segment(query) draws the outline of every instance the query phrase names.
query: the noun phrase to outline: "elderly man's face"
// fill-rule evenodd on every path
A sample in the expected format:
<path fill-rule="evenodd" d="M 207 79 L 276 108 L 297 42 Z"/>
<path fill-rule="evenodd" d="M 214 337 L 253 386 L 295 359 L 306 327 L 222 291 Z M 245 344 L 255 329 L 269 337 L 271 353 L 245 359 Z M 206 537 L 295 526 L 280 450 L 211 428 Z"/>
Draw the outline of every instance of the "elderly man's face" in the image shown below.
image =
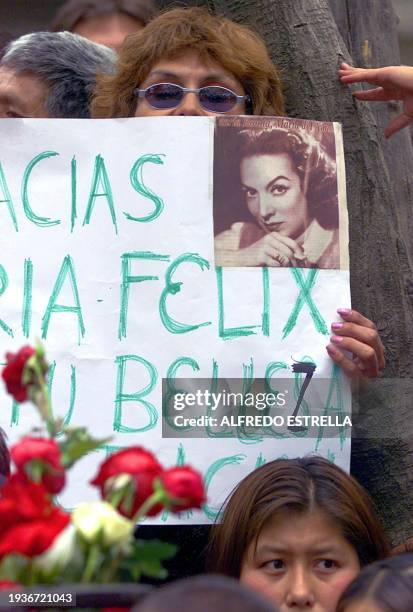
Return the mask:
<path fill-rule="evenodd" d="M 12 70 L 2 66 L 0 69 L 0 118 L 20 118 L 24 117 L 41 118 L 45 118 L 50 116 L 45 109 L 45 102 L 47 97 L 48 89 L 37 77 L 30 73 L 16 75 Z"/>

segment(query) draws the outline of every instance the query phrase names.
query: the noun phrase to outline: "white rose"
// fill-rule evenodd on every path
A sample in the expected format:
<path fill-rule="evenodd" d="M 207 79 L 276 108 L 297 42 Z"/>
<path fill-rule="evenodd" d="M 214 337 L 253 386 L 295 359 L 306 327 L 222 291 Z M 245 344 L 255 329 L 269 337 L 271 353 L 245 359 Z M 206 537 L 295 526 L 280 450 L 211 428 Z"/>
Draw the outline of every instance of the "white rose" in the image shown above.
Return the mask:
<path fill-rule="evenodd" d="M 35 565 L 40 568 L 46 571 L 50 571 L 58 568 L 63 569 L 70 563 L 72 564 L 81 558 L 77 545 L 76 531 L 73 525 L 70 523 L 55 539 L 51 547 L 49 548 L 43 553 L 35 558 Z"/>
<path fill-rule="evenodd" d="M 130 539 L 132 533 L 134 528 L 134 523 L 121 515 L 107 502 L 103 501 L 98 502 L 84 503 L 79 505 L 72 513 L 72 522 L 79 533 L 89 542 L 101 541 L 106 545 L 122 544 Z"/>

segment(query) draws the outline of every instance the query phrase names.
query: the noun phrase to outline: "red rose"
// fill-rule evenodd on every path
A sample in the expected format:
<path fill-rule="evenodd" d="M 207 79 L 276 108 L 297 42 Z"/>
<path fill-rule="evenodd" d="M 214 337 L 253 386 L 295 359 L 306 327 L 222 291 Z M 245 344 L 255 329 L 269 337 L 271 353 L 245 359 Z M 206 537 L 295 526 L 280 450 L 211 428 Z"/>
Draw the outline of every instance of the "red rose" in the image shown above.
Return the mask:
<path fill-rule="evenodd" d="M 35 349 L 29 346 L 24 346 L 16 353 L 6 353 L 6 365 L 3 369 L 2 376 L 9 394 L 11 394 L 16 401 L 21 403 L 27 400 L 27 392 L 26 385 L 22 385 L 22 376 L 24 367 L 28 359 L 35 353 Z"/>
<path fill-rule="evenodd" d="M 37 437 L 33 437 L 27 436 L 17 443 L 11 449 L 11 457 L 18 470 L 28 474 L 27 468 L 30 468 L 30 463 L 34 461 L 41 461 L 44 467 L 41 482 L 50 494 L 57 494 L 64 488 L 65 482 L 65 472 L 61 462 L 61 453 L 60 448 L 55 440 Z"/>
<path fill-rule="evenodd" d="M 56 507 L 51 506 L 42 518 L 13 525 L 0 536 L 0 558 L 8 554 L 17 553 L 30 558 L 42 554 L 51 546 L 55 539 L 68 524 L 70 521 L 70 515 L 61 511 Z"/>
<path fill-rule="evenodd" d="M 166 494 L 169 499 L 170 509 L 174 512 L 179 512 L 193 508 L 201 508 L 206 499 L 203 481 L 201 474 L 189 466 L 182 466 L 168 469 L 161 475 L 160 479 Z"/>
<path fill-rule="evenodd" d="M 50 507 L 50 498 L 44 486 L 29 481 L 24 475 L 18 474 L 13 474 L 4 485 L 1 490 L 0 505 L 0 538 L 5 530 L 6 530 L 12 525 L 22 522 L 34 520 L 42 517 L 45 509 Z"/>
<path fill-rule="evenodd" d="M 18 474 L 14 474 L 2 488 L 0 502 L 0 557 L 12 553 L 18 553 L 30 557 L 40 554 L 49 548 L 55 538 L 70 522 L 70 516 L 51 504 L 50 498 L 43 485 L 33 483 Z"/>
<path fill-rule="evenodd" d="M 111 484 L 108 480 L 123 474 L 132 475 L 133 495 L 133 502 L 130 508 L 127 505 L 127 495 L 120 501 L 117 509 L 120 513 L 129 518 L 133 517 L 148 497 L 152 495 L 154 481 L 164 470 L 153 454 L 141 447 L 136 447 L 130 447 L 113 454 L 101 464 L 98 474 L 91 482 L 92 485 L 100 487 L 101 493 L 103 499 L 109 499 L 114 490 Z M 146 514 L 149 516 L 153 516 L 159 513 L 162 509 L 162 504 L 155 504 Z"/>

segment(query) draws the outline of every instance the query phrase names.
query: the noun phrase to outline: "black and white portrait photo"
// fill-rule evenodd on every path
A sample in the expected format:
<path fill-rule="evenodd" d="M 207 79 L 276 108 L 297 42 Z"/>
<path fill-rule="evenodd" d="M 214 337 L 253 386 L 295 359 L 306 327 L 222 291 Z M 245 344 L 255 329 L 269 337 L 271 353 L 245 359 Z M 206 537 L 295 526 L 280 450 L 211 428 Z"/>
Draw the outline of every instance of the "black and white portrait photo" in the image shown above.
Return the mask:
<path fill-rule="evenodd" d="M 219 266 L 244 267 L 248 266 L 340 268 L 339 205 L 334 131 L 331 124 L 317 124 L 331 126 L 330 132 L 294 126 L 278 127 L 289 122 L 267 119 L 261 128 L 256 119 L 238 118 L 232 121 L 226 117 L 224 122 L 217 121 L 214 169 L 214 221 L 215 263 Z"/>

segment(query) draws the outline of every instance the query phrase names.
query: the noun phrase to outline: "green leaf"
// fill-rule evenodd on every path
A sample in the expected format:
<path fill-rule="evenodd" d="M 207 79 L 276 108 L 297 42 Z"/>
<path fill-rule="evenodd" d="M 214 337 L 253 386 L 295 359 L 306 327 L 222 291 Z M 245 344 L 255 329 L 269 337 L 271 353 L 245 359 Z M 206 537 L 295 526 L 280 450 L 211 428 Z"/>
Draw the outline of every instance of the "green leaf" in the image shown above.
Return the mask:
<path fill-rule="evenodd" d="M 152 560 L 150 561 L 140 561 L 139 563 L 141 567 L 141 573 L 147 576 L 153 578 L 164 579 L 169 575 L 166 569 L 162 567 L 161 563 L 157 560 Z"/>
<path fill-rule="evenodd" d="M 94 439 L 84 427 L 65 429 L 66 439 L 59 443 L 62 453 L 62 464 L 66 467 L 70 467 L 83 456 L 105 444 L 111 440 L 111 438 L 99 439 Z"/>
<path fill-rule="evenodd" d="M 178 549 L 176 545 L 157 540 L 149 540 L 147 541 L 138 539 L 133 542 L 133 554 L 135 558 L 140 560 L 149 561 L 156 559 L 160 561 L 166 560 L 172 558 L 176 553 Z"/>
<path fill-rule="evenodd" d="M 142 574 L 152 578 L 163 579 L 168 576 L 167 569 L 163 568 L 159 560 L 147 560 L 145 561 L 133 559 L 124 559 L 120 567 L 120 570 L 126 571 L 126 578 L 134 581 L 138 581 Z"/>
<path fill-rule="evenodd" d="M 121 564 L 121 569 L 126 570 L 129 574 L 132 580 L 137 581 L 142 574 L 152 578 L 163 579 L 168 576 L 168 572 L 162 565 L 162 561 L 172 558 L 177 550 L 177 546 L 157 540 L 148 541 L 142 540 L 135 540 L 132 544 L 132 549 L 128 557 L 123 560 Z"/>

